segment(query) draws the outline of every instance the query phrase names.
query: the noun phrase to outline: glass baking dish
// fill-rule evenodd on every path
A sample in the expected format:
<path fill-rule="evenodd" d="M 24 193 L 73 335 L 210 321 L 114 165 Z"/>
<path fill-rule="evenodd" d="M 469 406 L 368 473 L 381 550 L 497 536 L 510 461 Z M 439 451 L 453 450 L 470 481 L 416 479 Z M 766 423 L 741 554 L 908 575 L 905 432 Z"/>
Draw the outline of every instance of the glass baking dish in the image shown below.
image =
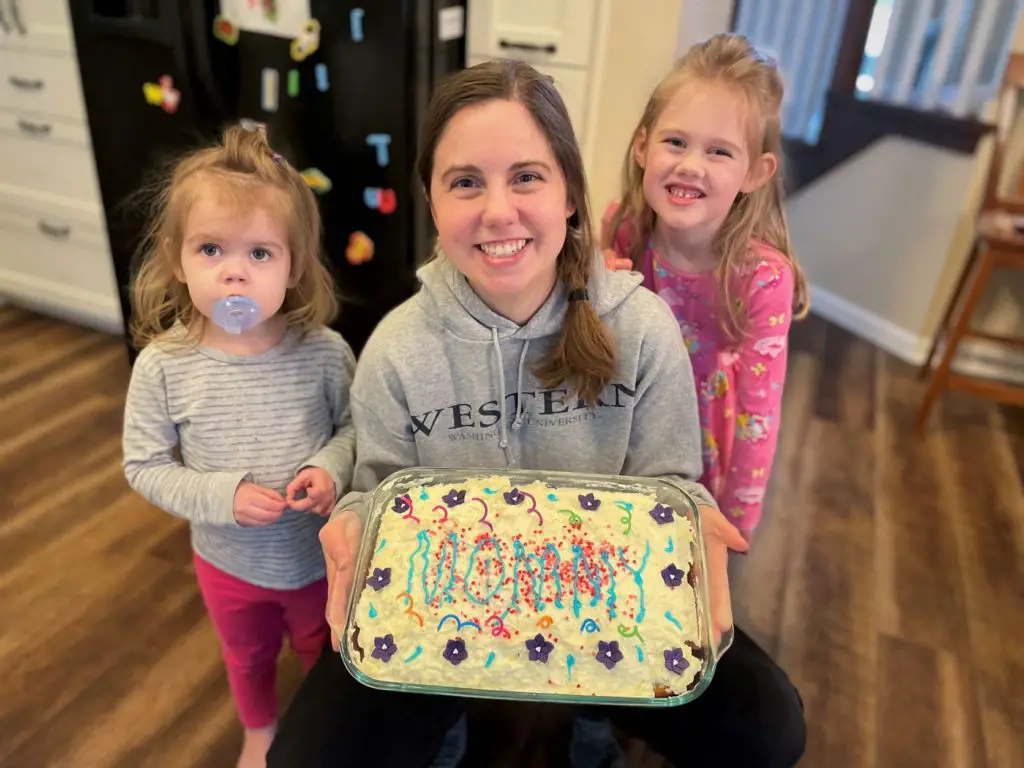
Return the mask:
<path fill-rule="evenodd" d="M 716 663 L 705 574 L 706 560 L 697 505 L 687 491 L 668 479 L 518 470 L 503 471 L 416 468 L 398 471 L 384 480 L 367 500 L 368 511 L 341 641 L 341 655 L 349 672 L 364 685 L 387 690 L 510 700 L 645 706 L 676 706 L 696 699 L 711 682 Z"/>

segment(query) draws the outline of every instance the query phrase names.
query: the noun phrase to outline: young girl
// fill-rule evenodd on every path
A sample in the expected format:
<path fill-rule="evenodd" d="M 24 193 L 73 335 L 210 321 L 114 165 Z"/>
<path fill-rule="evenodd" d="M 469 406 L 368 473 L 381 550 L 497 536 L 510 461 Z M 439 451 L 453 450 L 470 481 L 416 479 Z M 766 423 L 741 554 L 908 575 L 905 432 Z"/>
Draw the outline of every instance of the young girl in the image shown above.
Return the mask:
<path fill-rule="evenodd" d="M 423 125 L 418 175 L 436 223 L 440 253 L 419 271 L 421 290 L 382 320 L 364 349 L 353 386 L 352 404 L 358 447 L 353 487 L 321 534 L 332 584 L 327 614 L 342 627 L 369 493 L 394 471 L 410 467 L 543 469 L 618 475 L 671 476 L 690 490 L 701 506 L 716 625 L 731 626 L 726 572 L 727 549 L 747 546 L 695 479 L 701 470 L 697 405 L 691 368 L 674 320 L 665 304 L 640 286 L 639 275 L 605 271 L 591 231 L 583 163 L 566 108 L 550 79 L 523 63 L 492 61 L 457 72 L 435 90 Z M 792 766 L 803 749 L 804 729 L 799 700 L 785 674 L 738 628 L 731 649 L 722 657 L 711 685 L 694 703 L 671 709 L 601 707 L 597 719 L 576 717 L 570 754 L 572 766 L 600 768 L 615 761 L 615 743 L 604 717 L 648 741 L 678 764 Z M 384 691 L 361 685 L 348 674 L 338 654 L 327 650 L 305 681 L 283 722 L 267 761 L 274 768 L 302 768 L 325 765 L 454 767 L 466 749 L 465 699 Z M 573 418 L 551 417 L 572 407 Z"/>
<path fill-rule="evenodd" d="M 130 486 L 153 504 L 190 522 L 197 581 L 221 643 L 229 684 L 246 734 L 238 766 L 263 766 L 276 724 L 275 669 L 284 633 L 307 671 L 326 643 L 326 580 L 318 533 L 339 496 L 350 484 L 354 459 L 354 431 L 349 416 L 348 393 L 355 366 L 353 352 L 337 333 L 324 327 L 337 308 L 331 278 L 319 258 L 320 224 L 315 199 L 301 176 L 269 148 L 263 135 L 236 127 L 228 130 L 222 143 L 180 161 L 161 196 L 133 288 L 134 340 L 142 349 L 133 370 L 126 403 L 124 427 L 124 469 Z"/>
<path fill-rule="evenodd" d="M 783 86 L 776 66 L 759 55 L 742 36 L 719 35 L 689 50 L 655 89 L 635 131 L 625 159 L 623 197 L 606 211 L 602 237 L 608 267 L 639 270 L 644 276 L 644 284 L 668 302 L 678 322 L 693 365 L 698 392 L 703 443 L 703 483 L 711 490 L 722 510 L 748 540 L 758 523 L 776 445 L 787 357 L 787 336 L 791 320 L 807 313 L 807 291 L 802 272 L 793 257 L 782 202 L 780 120 Z"/>

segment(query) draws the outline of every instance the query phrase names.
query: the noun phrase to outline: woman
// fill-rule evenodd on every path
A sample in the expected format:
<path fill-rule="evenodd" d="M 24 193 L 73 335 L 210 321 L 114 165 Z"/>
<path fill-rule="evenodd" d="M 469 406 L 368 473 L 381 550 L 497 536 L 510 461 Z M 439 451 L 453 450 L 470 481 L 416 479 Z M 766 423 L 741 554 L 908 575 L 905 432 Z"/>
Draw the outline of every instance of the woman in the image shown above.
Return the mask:
<path fill-rule="evenodd" d="M 708 492 L 692 480 L 702 473 L 697 403 L 691 366 L 669 307 L 639 285 L 639 274 L 605 271 L 593 242 L 582 160 L 566 109 L 550 79 L 518 62 L 489 62 L 455 73 L 435 91 L 424 125 L 417 171 L 438 229 L 439 254 L 419 271 L 422 290 L 383 319 L 364 349 L 353 384 L 351 406 L 357 433 L 357 462 L 352 492 L 343 498 L 321 537 L 332 582 L 328 613 L 335 627 L 343 622 L 364 516 L 363 497 L 392 472 L 408 467 L 512 467 L 645 476 L 674 476 L 699 500 L 705 525 L 716 629 L 732 634 L 726 569 L 727 546 L 742 552 L 747 545 L 717 510 Z M 726 765 L 792 766 L 803 752 L 804 728 L 799 698 L 781 670 L 740 631 L 706 692 L 691 705 L 670 709 L 599 708 L 594 719 L 575 720 L 571 762 L 582 767 L 612 764 L 617 756 L 605 716 L 676 761 L 703 756 Z M 326 650 L 285 717 L 267 763 L 275 768 L 346 764 L 385 766 L 455 766 L 465 748 L 464 699 L 384 692 L 361 686 L 348 675 L 336 653 Z M 588 418 L 554 419 L 543 416 L 568 408 Z"/>

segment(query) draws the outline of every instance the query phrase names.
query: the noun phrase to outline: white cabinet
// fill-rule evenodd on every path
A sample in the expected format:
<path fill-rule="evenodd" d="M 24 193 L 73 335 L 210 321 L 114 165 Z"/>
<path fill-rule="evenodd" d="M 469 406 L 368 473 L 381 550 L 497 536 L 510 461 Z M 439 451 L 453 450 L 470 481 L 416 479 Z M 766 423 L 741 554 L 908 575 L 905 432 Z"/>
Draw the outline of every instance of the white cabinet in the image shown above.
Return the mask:
<path fill-rule="evenodd" d="M 121 312 L 75 56 L 67 0 L 0 0 L 0 297 L 110 331 L 121 332 Z"/>
<path fill-rule="evenodd" d="M 73 37 L 70 33 L 71 26 L 67 0 L 0 0 L 0 46 L 20 50 L 72 53 L 74 49 Z"/>
<path fill-rule="evenodd" d="M 590 63 L 594 24 L 600 0 L 470 0 L 469 24 L 472 53 L 490 58 L 521 58 L 532 63 L 587 68 Z"/>
<path fill-rule="evenodd" d="M 467 63 L 471 65 L 495 58 L 514 58 L 528 62 L 539 71 L 552 77 L 568 111 L 585 157 L 587 156 L 592 131 L 590 125 L 591 93 L 595 86 L 595 60 L 602 48 L 601 31 L 608 0 L 469 0 L 468 9 Z"/>

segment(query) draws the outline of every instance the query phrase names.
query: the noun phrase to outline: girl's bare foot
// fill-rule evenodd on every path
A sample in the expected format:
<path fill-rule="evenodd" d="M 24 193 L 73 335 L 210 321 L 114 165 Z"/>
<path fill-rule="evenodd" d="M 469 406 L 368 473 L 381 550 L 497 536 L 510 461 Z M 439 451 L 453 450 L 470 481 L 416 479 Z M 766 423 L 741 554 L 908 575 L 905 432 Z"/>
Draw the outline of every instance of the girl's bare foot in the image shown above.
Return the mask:
<path fill-rule="evenodd" d="M 276 730 L 276 725 L 258 729 L 245 729 L 242 750 L 236 768 L 266 768 L 266 755 L 272 743 Z"/>

